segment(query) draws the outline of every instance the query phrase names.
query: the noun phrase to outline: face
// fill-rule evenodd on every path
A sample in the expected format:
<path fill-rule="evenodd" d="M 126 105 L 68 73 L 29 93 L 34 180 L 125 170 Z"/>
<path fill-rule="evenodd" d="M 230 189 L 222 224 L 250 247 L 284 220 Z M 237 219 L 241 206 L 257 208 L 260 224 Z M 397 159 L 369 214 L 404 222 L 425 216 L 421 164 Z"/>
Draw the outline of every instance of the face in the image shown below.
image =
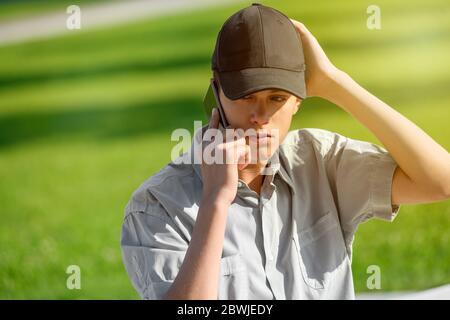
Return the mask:
<path fill-rule="evenodd" d="M 220 99 L 227 119 L 231 127 L 235 129 L 240 128 L 245 131 L 249 129 L 254 129 L 257 133 L 262 132 L 271 134 L 271 137 L 265 138 L 262 137 L 258 138 L 254 137 L 246 140 L 252 149 L 252 154 L 259 155 L 256 163 L 264 163 L 276 150 L 283 141 L 289 130 L 293 116 L 297 111 L 302 100 L 285 91 L 274 89 L 269 89 L 256 92 L 248 95 L 240 99 L 234 100 L 227 99 L 220 87 L 219 92 Z"/>

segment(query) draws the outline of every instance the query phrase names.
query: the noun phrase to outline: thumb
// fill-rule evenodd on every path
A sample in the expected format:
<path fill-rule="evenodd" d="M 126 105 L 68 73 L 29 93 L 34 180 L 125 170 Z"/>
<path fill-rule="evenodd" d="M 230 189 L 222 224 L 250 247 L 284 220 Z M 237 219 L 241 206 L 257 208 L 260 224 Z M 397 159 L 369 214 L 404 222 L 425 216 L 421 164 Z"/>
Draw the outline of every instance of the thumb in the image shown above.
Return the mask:
<path fill-rule="evenodd" d="M 238 170 L 241 170 L 248 166 L 251 162 L 251 149 L 249 145 L 245 145 L 244 148 L 245 148 L 242 155 L 240 157 L 238 163 Z"/>

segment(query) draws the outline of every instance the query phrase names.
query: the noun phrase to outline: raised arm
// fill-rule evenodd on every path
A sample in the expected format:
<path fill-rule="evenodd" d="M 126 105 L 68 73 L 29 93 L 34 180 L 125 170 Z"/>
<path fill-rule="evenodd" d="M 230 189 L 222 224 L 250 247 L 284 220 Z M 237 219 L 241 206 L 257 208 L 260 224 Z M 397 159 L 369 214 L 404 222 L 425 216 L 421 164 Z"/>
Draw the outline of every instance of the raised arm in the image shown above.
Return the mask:
<path fill-rule="evenodd" d="M 249 149 L 245 142 L 245 136 L 239 139 L 234 141 L 216 142 L 214 148 L 215 152 L 223 152 L 223 159 L 230 159 L 224 163 L 216 163 L 203 159 L 202 163 L 203 195 L 189 246 L 177 276 L 164 298 L 169 299 L 218 299 L 220 263 L 223 247 L 224 236 L 229 206 L 236 196 L 238 183 L 238 169 L 242 169 L 249 161 Z M 209 124 L 209 129 L 219 129 L 219 114 L 215 108 Z"/>
<path fill-rule="evenodd" d="M 394 174 L 392 188 L 392 204 L 423 203 L 438 201 L 450 198 L 450 154 L 440 145 L 411 121 L 363 88 L 347 74 L 334 66 L 327 57 L 316 39 L 302 23 L 292 20 L 301 38 L 307 67 L 306 78 L 307 92 L 308 96 L 318 96 L 334 103 L 350 114 L 373 133 L 381 142 L 395 160 L 398 166 Z"/>

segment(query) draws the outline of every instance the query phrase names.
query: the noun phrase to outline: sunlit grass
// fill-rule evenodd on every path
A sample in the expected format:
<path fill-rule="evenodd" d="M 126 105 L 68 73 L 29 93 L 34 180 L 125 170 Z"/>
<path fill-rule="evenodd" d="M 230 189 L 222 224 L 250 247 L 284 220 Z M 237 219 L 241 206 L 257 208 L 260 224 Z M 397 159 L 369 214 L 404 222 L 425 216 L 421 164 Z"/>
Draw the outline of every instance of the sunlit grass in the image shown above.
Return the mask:
<path fill-rule="evenodd" d="M 193 120 L 205 120 L 201 102 L 210 74 L 210 60 L 217 33 L 224 20 L 241 7 L 235 5 L 225 8 L 217 8 L 66 36 L 0 48 L 0 216 L 0 298 L 137 298 L 122 264 L 119 243 L 123 210 L 133 190 L 170 160 L 171 130 L 180 127 L 193 128 Z M 293 18 L 303 21 L 315 33 L 332 60 L 367 88 L 417 124 L 446 148 L 450 148 L 449 107 L 450 63 L 448 57 L 449 11 L 439 10 L 444 1 L 380 2 L 384 27 L 379 31 L 368 31 L 365 26 L 367 2 L 355 2 L 303 1 L 263 2 L 281 9 Z M 422 289 L 450 282 L 449 218 L 450 202 L 402 207 L 395 223 L 372 221 L 360 226 L 354 246 L 353 266 L 356 290 L 366 291 L 367 267 L 375 263 L 382 268 L 382 290 L 409 290 Z M 377 139 L 351 116 L 330 103 L 315 98 L 304 100 L 291 128 L 316 127 L 338 132 L 353 138 L 378 143 Z M 70 263 L 80 265 L 82 272 L 82 290 L 67 291 L 65 270 Z"/>

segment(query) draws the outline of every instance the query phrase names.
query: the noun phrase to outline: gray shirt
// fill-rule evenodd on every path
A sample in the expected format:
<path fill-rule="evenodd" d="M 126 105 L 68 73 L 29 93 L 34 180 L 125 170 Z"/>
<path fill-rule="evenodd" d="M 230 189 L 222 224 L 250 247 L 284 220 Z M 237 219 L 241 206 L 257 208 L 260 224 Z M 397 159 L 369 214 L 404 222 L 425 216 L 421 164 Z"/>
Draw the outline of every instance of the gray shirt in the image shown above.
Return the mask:
<path fill-rule="evenodd" d="M 229 208 L 222 255 L 218 299 L 355 299 L 351 267 L 353 238 L 359 224 L 371 218 L 377 218 L 393 221 L 400 207 L 391 205 L 391 189 L 393 174 L 397 164 L 385 149 L 374 144 L 349 138 L 323 129 L 307 128 L 290 131 L 269 163 L 271 170 L 265 177 L 260 195 L 253 191 L 240 179 L 238 185 L 237 196 Z M 146 181 L 135 191 L 126 207 L 121 236 L 121 245 L 125 266 L 133 285 L 143 299 L 160 299 L 166 292 L 176 277 L 189 244 L 202 196 L 202 181 L 200 164 L 179 162 L 191 157 L 192 150 L 170 163 Z M 197 142 L 200 136 L 200 129 L 196 135 Z"/>

